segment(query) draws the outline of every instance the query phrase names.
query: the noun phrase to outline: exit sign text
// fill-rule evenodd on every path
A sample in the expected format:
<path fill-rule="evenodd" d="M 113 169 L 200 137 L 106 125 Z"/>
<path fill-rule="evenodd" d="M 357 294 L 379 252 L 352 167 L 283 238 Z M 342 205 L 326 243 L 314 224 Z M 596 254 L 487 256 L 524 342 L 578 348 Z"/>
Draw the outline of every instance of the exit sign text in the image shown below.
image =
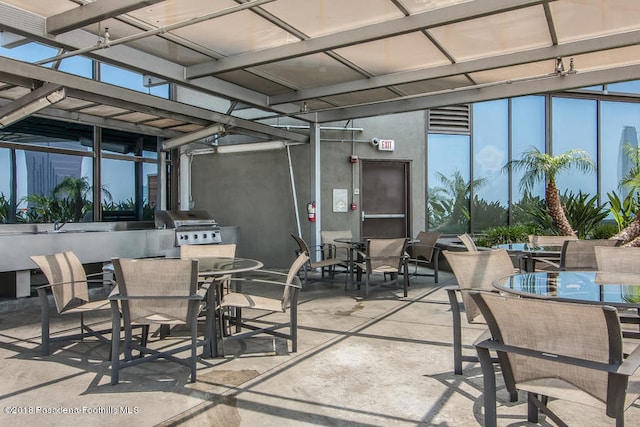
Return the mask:
<path fill-rule="evenodd" d="M 395 145 L 395 144 L 394 140 L 380 139 L 378 147 L 379 151 L 394 151 Z"/>

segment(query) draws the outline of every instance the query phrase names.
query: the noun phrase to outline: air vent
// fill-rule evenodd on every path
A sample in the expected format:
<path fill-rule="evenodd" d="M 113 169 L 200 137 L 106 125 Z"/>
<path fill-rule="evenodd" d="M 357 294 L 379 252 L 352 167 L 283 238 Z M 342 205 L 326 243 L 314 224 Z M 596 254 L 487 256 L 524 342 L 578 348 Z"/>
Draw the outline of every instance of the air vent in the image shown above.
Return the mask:
<path fill-rule="evenodd" d="M 470 105 L 458 105 L 453 106 L 443 107 L 430 109 L 428 115 L 428 131 L 431 133 L 457 133 L 470 134 Z"/>

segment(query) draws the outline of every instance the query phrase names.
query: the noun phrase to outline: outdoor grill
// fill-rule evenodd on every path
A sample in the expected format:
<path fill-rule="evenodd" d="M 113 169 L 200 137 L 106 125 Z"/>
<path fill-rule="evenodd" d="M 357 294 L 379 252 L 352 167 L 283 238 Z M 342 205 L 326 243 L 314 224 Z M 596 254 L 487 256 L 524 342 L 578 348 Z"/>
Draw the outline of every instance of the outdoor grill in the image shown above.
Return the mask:
<path fill-rule="evenodd" d="M 175 242 L 176 246 L 188 244 L 217 244 L 221 243 L 221 233 L 220 228 L 216 221 L 206 211 L 198 210 L 181 211 L 175 210 L 168 210 L 164 211 L 156 211 L 155 218 L 155 224 L 156 228 L 175 229 Z"/>

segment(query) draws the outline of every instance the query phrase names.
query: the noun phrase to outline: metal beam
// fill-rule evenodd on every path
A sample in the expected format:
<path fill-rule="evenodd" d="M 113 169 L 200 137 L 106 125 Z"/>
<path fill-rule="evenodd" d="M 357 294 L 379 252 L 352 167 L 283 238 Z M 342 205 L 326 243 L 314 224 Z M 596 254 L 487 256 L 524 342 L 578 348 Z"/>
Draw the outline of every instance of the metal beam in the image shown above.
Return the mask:
<path fill-rule="evenodd" d="M 190 79 L 227 72 L 312 54 L 408 33 L 480 17 L 543 4 L 553 0 L 476 0 L 413 15 L 353 29 L 253 52 L 211 61 L 187 67 L 185 76 Z"/>
<path fill-rule="evenodd" d="M 0 63 L 0 73 L 13 74 L 30 78 L 36 80 L 49 82 L 61 85 L 66 87 L 70 96 L 95 102 L 98 100 L 107 105 L 125 106 L 130 109 L 156 115 L 161 114 L 165 117 L 176 117 L 176 113 L 182 119 L 191 117 L 202 120 L 227 125 L 229 129 L 234 128 L 243 128 L 269 135 L 281 139 L 285 139 L 297 142 L 307 142 L 309 137 L 300 134 L 238 118 L 202 108 L 176 102 L 150 95 L 92 80 L 7 58 L 1 58 Z"/>
<path fill-rule="evenodd" d="M 310 99 L 337 95 L 345 93 L 374 89 L 388 86 L 405 84 L 414 82 L 488 70 L 563 57 L 589 53 L 610 49 L 625 47 L 640 44 L 640 30 L 636 30 L 619 34 L 597 37 L 591 39 L 565 43 L 560 45 L 534 49 L 436 67 L 420 70 L 395 73 L 359 80 L 307 89 L 271 96 L 269 100 L 270 104 L 298 102 Z"/>
<path fill-rule="evenodd" d="M 615 68 L 565 75 L 550 75 L 516 81 L 506 81 L 489 85 L 470 87 L 458 90 L 452 90 L 395 100 L 310 113 L 306 119 L 316 118 L 319 123 L 323 123 L 413 111 L 445 106 L 478 102 L 520 96 L 549 93 L 592 86 L 612 82 L 635 80 L 640 79 L 640 64 Z"/>
<path fill-rule="evenodd" d="M 119 45 L 104 49 L 95 50 L 86 54 L 90 58 L 147 75 L 153 75 L 173 83 L 214 96 L 240 101 L 248 105 L 278 114 L 288 114 L 298 112 L 300 107 L 294 104 L 271 107 L 267 106 L 267 97 L 260 93 L 220 79 L 209 77 L 196 80 L 185 79 L 185 68 L 181 65 L 124 45 Z M 96 45 L 96 35 L 82 30 L 75 30 L 61 34 L 55 38 L 45 32 L 45 18 L 4 3 L 0 3 L 0 30 L 10 31 L 46 45 L 69 50 L 75 50 Z"/>
<path fill-rule="evenodd" d="M 77 7 L 50 17 L 46 18 L 46 28 L 48 33 L 56 35 L 65 32 L 107 19 L 160 2 L 165 0 L 97 0 L 93 2 L 84 4 Z"/>

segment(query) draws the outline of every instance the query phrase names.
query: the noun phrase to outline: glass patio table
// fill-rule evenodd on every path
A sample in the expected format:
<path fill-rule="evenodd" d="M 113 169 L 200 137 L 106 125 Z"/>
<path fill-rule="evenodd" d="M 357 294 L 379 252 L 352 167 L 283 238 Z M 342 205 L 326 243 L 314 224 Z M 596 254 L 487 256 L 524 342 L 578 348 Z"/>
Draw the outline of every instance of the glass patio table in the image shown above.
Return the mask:
<path fill-rule="evenodd" d="M 631 308 L 640 314 L 640 274 L 596 271 L 550 271 L 548 272 L 533 272 L 516 274 L 504 277 L 493 282 L 493 287 L 500 291 L 524 297 L 547 299 L 577 303 L 604 304 L 614 306 L 620 310 L 622 323 L 638 323 L 633 319 L 625 321 L 624 311 Z M 625 336 L 640 338 L 640 332 L 625 331 Z M 637 315 L 625 317 L 637 319 Z"/>
<path fill-rule="evenodd" d="M 562 247 L 560 246 L 540 246 L 529 243 L 511 243 L 495 245 L 495 248 L 505 249 L 510 254 L 518 257 L 521 271 L 531 272 L 535 271 L 535 257 L 543 257 L 558 263 L 560 262 Z"/>

